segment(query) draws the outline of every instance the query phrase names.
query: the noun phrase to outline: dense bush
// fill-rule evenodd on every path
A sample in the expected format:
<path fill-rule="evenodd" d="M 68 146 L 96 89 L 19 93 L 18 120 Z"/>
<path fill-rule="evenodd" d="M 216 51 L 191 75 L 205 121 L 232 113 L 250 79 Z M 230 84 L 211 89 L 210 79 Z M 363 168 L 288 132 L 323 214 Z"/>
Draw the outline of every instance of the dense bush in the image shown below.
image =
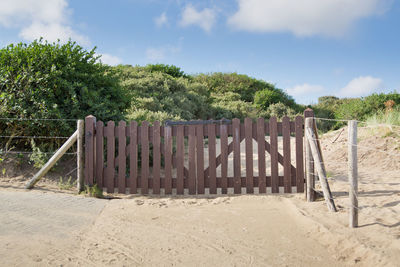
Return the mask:
<path fill-rule="evenodd" d="M 121 73 L 122 81 L 122 85 L 129 94 L 131 101 L 131 106 L 126 116 L 130 119 L 139 121 L 146 120 L 151 121 L 157 119 L 163 120 L 179 118 L 183 120 L 200 119 L 206 119 L 212 114 L 209 105 L 209 94 L 207 90 L 204 86 L 183 77 L 176 78 L 162 71 L 150 70 L 149 66 L 145 67 L 133 67 L 128 65 L 126 66 L 118 66 L 117 68 Z"/>
<path fill-rule="evenodd" d="M 210 92 L 218 94 L 223 94 L 229 92 L 233 92 L 239 94 L 242 101 L 249 102 L 253 102 L 255 93 L 258 91 L 266 89 L 272 90 L 276 90 L 274 86 L 264 81 L 255 79 L 245 75 L 234 73 L 221 73 L 217 73 L 195 75 L 194 80 L 206 86 Z"/>
<path fill-rule="evenodd" d="M 230 92 L 222 94 L 212 94 L 212 105 L 211 103 L 212 111 L 212 118 L 217 119 L 227 118 L 228 119 L 236 118 L 243 119 L 246 117 L 253 117 L 253 118 L 257 116 L 257 110 L 251 102 L 247 102 L 243 101 L 238 93 Z"/>
<path fill-rule="evenodd" d="M 72 41 L 65 44 L 55 43 L 50 43 L 39 40 L 28 44 L 20 43 L 16 45 L 10 45 L 0 50 L 0 117 L 13 117 L 28 119 L 41 119 L 46 118 L 59 119 L 70 118 L 74 119 L 83 118 L 91 113 L 100 119 L 106 120 L 110 119 L 115 120 L 122 119 L 125 110 L 129 104 L 127 96 L 120 85 L 119 78 L 114 69 L 97 61 L 95 50 L 87 51 Z M 30 122 L 10 121 L 0 121 L 0 130 L 3 135 L 31 135 L 62 136 L 71 134 L 76 127 L 76 123 L 41 121 Z"/>
<path fill-rule="evenodd" d="M 376 114 L 382 114 L 383 110 L 385 110 L 385 103 L 390 100 L 391 100 L 394 109 L 398 108 L 400 103 L 400 94 L 396 92 L 389 93 L 373 94 L 369 96 L 360 98 L 347 98 L 339 99 L 339 98 L 330 96 L 320 97 L 317 105 L 312 106 L 317 117 L 345 120 L 349 120 L 354 119 L 364 121 Z M 343 122 L 322 121 L 318 121 L 318 127 L 323 131 L 325 131 L 343 126 Z"/>
<path fill-rule="evenodd" d="M 280 103 L 290 108 L 295 108 L 295 101 L 289 96 L 281 90 L 277 89 L 265 89 L 258 91 L 255 93 L 254 100 L 254 104 L 260 109 L 266 110 L 268 109 L 270 105 Z"/>
<path fill-rule="evenodd" d="M 385 109 L 385 102 L 389 100 L 393 100 L 395 104 L 395 108 L 400 102 L 400 94 L 393 92 L 394 93 L 383 94 L 385 93 L 377 94 L 373 94 L 369 96 L 362 98 L 347 99 L 343 99 L 341 104 L 337 108 L 335 111 L 335 117 L 339 119 L 353 119 L 364 120 L 368 117 L 379 111 Z"/>
<path fill-rule="evenodd" d="M 280 102 L 272 104 L 268 107 L 268 108 L 266 112 L 268 118 L 275 116 L 276 117 L 281 118 L 285 116 L 288 116 L 293 119 L 297 114 L 296 115 L 296 111 L 291 108 Z"/>

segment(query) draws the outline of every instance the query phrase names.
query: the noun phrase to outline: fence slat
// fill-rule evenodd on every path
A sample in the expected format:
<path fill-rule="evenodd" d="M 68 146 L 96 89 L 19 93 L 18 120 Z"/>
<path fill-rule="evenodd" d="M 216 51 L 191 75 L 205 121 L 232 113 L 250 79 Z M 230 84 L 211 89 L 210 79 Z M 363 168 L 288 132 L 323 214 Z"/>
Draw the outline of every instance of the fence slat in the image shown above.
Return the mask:
<path fill-rule="evenodd" d="M 285 115 L 282 119 L 282 127 L 283 147 L 284 169 L 284 192 L 287 193 L 291 193 L 292 182 L 291 179 L 291 169 L 290 138 L 290 118 L 286 116 Z"/>
<path fill-rule="evenodd" d="M 184 129 L 183 125 L 178 125 L 177 128 L 176 149 L 176 156 L 177 162 L 176 166 L 177 172 L 177 194 L 184 194 Z"/>
<path fill-rule="evenodd" d="M 271 168 L 271 189 L 272 193 L 279 193 L 279 189 L 278 164 L 278 135 L 277 118 L 275 117 L 271 117 L 269 121 L 270 139 L 270 146 Z"/>
<path fill-rule="evenodd" d="M 117 128 L 118 146 L 118 192 L 121 193 L 126 193 L 126 122 L 121 120 L 118 124 Z"/>
<path fill-rule="evenodd" d="M 104 162 L 104 138 L 103 136 L 104 124 L 101 120 L 96 123 L 96 183 L 101 190 L 103 189 L 104 181 L 103 183 Z"/>
<path fill-rule="evenodd" d="M 92 186 L 94 181 L 94 150 L 95 126 L 96 118 L 93 116 L 87 116 L 85 119 L 85 184 Z"/>
<path fill-rule="evenodd" d="M 152 193 L 155 194 L 160 194 L 160 171 L 161 159 L 160 138 L 160 122 L 156 120 L 153 124 L 153 172 L 153 176 Z"/>
<path fill-rule="evenodd" d="M 204 194 L 205 190 L 204 189 L 204 136 L 203 125 L 197 125 L 196 128 L 196 135 L 197 165 L 196 167 L 197 171 L 197 193 L 200 194 Z"/>
<path fill-rule="evenodd" d="M 105 133 L 107 140 L 107 168 L 106 166 L 104 181 L 106 185 L 108 194 L 109 193 L 114 193 L 115 181 L 115 148 L 115 125 L 113 121 L 109 121 L 108 123 L 107 121 L 107 125 L 105 128 Z"/>
<path fill-rule="evenodd" d="M 216 129 L 215 124 L 209 124 L 208 127 L 208 140 L 209 160 L 209 190 L 210 194 L 215 194 L 217 193 L 216 184 Z"/>
<path fill-rule="evenodd" d="M 165 173 L 165 184 L 164 186 L 165 190 L 165 194 L 172 194 L 172 127 L 168 126 L 164 126 L 164 141 L 165 149 L 164 153 L 165 153 L 164 157 Z"/>
<path fill-rule="evenodd" d="M 246 193 L 254 193 L 253 178 L 253 144 L 252 142 L 253 138 L 252 134 L 253 130 L 253 124 L 252 119 L 247 117 L 244 122 L 245 136 L 245 143 L 246 165 Z"/>
<path fill-rule="evenodd" d="M 130 168 L 130 192 L 131 194 L 135 194 L 137 193 L 138 173 L 138 147 L 137 142 L 138 136 L 137 138 L 138 132 L 138 126 L 136 121 L 132 121 L 130 124 L 129 132 L 130 142 L 129 148 Z"/>
<path fill-rule="evenodd" d="M 304 191 L 304 173 L 303 152 L 303 125 L 304 125 L 302 116 L 297 116 L 295 119 L 295 125 L 296 147 L 296 181 L 297 193 L 303 193 Z"/>
<path fill-rule="evenodd" d="M 227 176 L 228 166 L 228 126 L 223 124 L 220 127 L 220 133 L 221 153 L 221 190 L 222 194 L 227 194 L 228 182 Z"/>
<path fill-rule="evenodd" d="M 189 125 L 188 147 L 188 155 L 189 165 L 188 182 L 189 194 L 194 195 L 192 194 L 196 194 L 196 157 L 195 159 L 196 153 L 196 129 L 194 125 Z"/>
<path fill-rule="evenodd" d="M 265 132 L 264 128 L 265 122 L 263 118 L 258 118 L 257 123 L 257 133 L 258 153 L 258 159 L 259 179 L 259 193 L 266 193 L 266 172 L 265 151 Z"/>
<path fill-rule="evenodd" d="M 141 125 L 141 193 L 144 194 L 148 194 L 148 188 L 149 168 L 149 134 L 148 132 L 149 128 L 149 124 L 147 121 L 143 121 Z"/>
<path fill-rule="evenodd" d="M 240 120 L 236 118 L 232 120 L 233 134 L 233 143 L 234 143 L 233 147 L 233 151 L 234 155 L 233 154 L 234 180 L 234 193 L 236 194 L 240 194 L 241 192 L 241 178 L 240 180 L 241 174 L 241 169 L 240 156 L 241 158 L 240 151 Z"/>

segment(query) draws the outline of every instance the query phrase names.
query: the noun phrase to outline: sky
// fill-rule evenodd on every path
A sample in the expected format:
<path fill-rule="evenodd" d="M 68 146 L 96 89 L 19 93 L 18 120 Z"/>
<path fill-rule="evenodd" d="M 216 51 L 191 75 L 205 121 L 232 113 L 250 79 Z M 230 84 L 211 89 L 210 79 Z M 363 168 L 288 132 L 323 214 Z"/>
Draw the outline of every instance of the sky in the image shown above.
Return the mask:
<path fill-rule="evenodd" d="M 19 42 L 28 42 L 42 37 L 50 42 L 59 39 L 63 42 L 72 39 L 87 49 L 96 47 L 103 63 L 114 65 L 118 64 L 145 65 L 151 63 L 173 64 L 190 74 L 217 72 L 236 72 L 267 81 L 284 90 L 302 104 L 317 103 L 318 97 L 329 95 L 341 97 L 359 97 L 374 93 L 400 91 L 400 1 L 396 0 L 207 0 L 200 1 L 186 0 L 0 0 L 0 47 Z"/>

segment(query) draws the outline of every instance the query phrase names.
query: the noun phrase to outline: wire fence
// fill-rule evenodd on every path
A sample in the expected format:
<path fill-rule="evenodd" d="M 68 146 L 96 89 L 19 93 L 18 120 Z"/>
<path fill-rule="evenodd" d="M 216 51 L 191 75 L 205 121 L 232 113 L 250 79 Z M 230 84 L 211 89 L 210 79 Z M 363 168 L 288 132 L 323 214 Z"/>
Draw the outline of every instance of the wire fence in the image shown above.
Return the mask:
<path fill-rule="evenodd" d="M 375 147 L 367 145 L 361 145 L 357 143 L 351 146 L 357 147 L 357 155 L 361 151 L 371 151 L 375 153 L 381 153 L 390 156 L 392 160 L 399 161 L 400 163 L 400 150 L 396 151 L 396 147 L 390 147 L 394 151 L 387 151 L 388 148 L 383 149 L 379 149 Z M 350 209 L 355 209 L 359 211 L 366 208 L 371 207 L 376 207 L 375 204 L 367 206 L 368 205 L 363 205 L 362 200 L 358 194 L 358 188 L 352 187 L 350 182 L 347 185 L 347 190 L 351 191 L 354 195 L 356 199 L 360 206 L 355 206 L 350 203 L 350 201 L 344 205 L 345 208 Z M 362 124 L 368 125 L 364 127 L 358 125 L 358 128 L 384 127 L 388 127 L 393 132 L 395 132 L 393 128 L 397 129 L 400 125 L 386 124 L 374 124 L 372 127 L 368 122 L 362 121 L 356 121 Z M 351 120 L 338 120 L 334 119 L 322 118 L 314 117 L 315 121 L 331 121 L 348 122 Z M 382 221 L 382 218 L 377 217 L 375 211 L 374 213 L 368 212 L 368 217 L 375 219 L 378 222 Z M 336 142 L 346 129 L 343 128 L 334 138 L 331 142 L 332 143 Z M 346 180 L 338 179 L 334 177 L 328 177 L 327 180 L 329 181 L 342 182 L 346 182 Z M 344 160 L 339 162 L 335 161 L 335 164 L 337 164 L 348 167 L 348 162 Z M 367 184 L 368 181 L 361 182 L 360 176 L 358 176 L 358 184 Z M 333 195 L 331 199 L 328 195 L 328 199 L 332 200 L 337 202 L 338 198 Z M 318 173 L 312 172 L 310 174 L 316 177 L 319 177 Z M 310 139 L 316 141 L 322 141 L 319 139 Z M 350 146 L 349 145 L 346 139 L 346 147 Z M 317 188 L 313 187 L 313 191 L 317 191 Z M 400 144 L 395 139 L 394 140 L 395 143 Z M 313 163 L 317 163 L 312 160 L 311 161 Z M 347 195 L 350 196 L 350 191 Z M 377 180 L 373 182 L 376 184 Z"/>
<path fill-rule="evenodd" d="M 4 142 L 1 141 L 7 140 L 6 144 L 14 141 L 14 139 L 22 140 L 26 139 L 33 140 L 65 140 L 69 138 L 69 136 L 49 136 L 37 135 L 39 136 L 33 135 L 14 135 L 0 135 L 0 144 Z M 69 122 L 78 121 L 77 119 L 65 118 L 36 118 L 4 117 L 0 117 L 0 121 L 9 121 L 44 122 Z M 31 155 L 37 153 L 47 155 L 52 155 L 56 153 L 56 151 L 41 151 L 25 150 L 27 149 L 16 151 L 9 143 L 4 147 L 0 147 L 0 155 L 15 154 L 27 155 Z M 67 155 L 76 155 L 76 152 L 64 153 Z"/>

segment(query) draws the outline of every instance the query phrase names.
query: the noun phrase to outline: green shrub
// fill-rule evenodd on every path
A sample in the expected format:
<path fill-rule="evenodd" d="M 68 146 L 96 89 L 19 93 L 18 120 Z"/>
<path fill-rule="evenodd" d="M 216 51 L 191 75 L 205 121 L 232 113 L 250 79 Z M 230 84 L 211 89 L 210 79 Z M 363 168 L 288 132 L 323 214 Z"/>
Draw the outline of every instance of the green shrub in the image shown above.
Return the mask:
<path fill-rule="evenodd" d="M 229 119 L 236 118 L 243 119 L 246 117 L 252 117 L 252 118 L 256 117 L 257 111 L 251 102 L 247 102 L 243 101 L 238 93 L 228 92 L 224 94 L 212 94 L 212 102 L 211 107 L 213 112 L 212 117 L 214 119 L 220 119 L 225 118 Z"/>
<path fill-rule="evenodd" d="M 130 95 L 131 101 L 131 107 L 128 112 L 127 118 L 132 119 L 148 120 L 151 121 L 158 117 L 161 119 L 173 119 L 178 118 L 183 120 L 200 119 L 206 119 L 211 115 L 208 101 L 209 95 L 208 91 L 204 86 L 183 77 L 177 78 L 163 72 L 150 71 L 145 67 L 119 66 L 117 67 L 121 72 L 123 78 L 122 85 Z M 148 110 L 147 114 L 144 110 Z"/>
<path fill-rule="evenodd" d="M 57 43 L 50 43 L 40 40 L 27 44 L 21 43 L 14 45 L 10 45 L 0 50 L 0 117 L 14 117 L 28 119 L 41 119 L 45 118 L 60 119 L 69 118 L 78 119 L 90 114 L 95 115 L 98 119 L 109 120 L 118 120 L 123 118 L 123 114 L 129 103 L 127 96 L 120 84 L 118 74 L 113 68 L 97 62 L 98 57 L 95 56 L 95 49 L 87 51 L 72 41 L 65 44 Z M 0 121 L 0 134 L 5 135 L 32 135 L 63 136 L 72 134 L 76 127 L 76 122 L 56 121 L 30 121 L 26 122 L 14 121 Z M 60 141 L 53 141 L 55 147 L 60 146 Z M 28 144 L 20 142 L 18 146 L 25 146 Z M 42 142 L 37 141 L 37 145 L 41 146 Z M 47 144 L 52 140 L 46 140 Z"/>
<path fill-rule="evenodd" d="M 265 89 L 274 90 L 275 88 L 273 85 L 262 80 L 258 80 L 250 77 L 246 75 L 234 73 L 224 73 L 216 72 L 218 73 L 202 74 L 196 75 L 193 80 L 204 85 L 210 92 L 218 94 L 223 94 L 229 92 L 233 92 L 239 94 L 242 101 L 249 102 L 254 102 L 254 96 L 256 92 Z"/>
<path fill-rule="evenodd" d="M 285 93 L 282 91 L 277 89 L 273 90 L 269 89 L 263 89 L 265 90 L 257 91 L 255 94 L 254 99 L 254 103 L 256 107 L 260 109 L 267 110 L 271 104 L 281 103 L 287 106 L 291 107 L 295 105 L 295 104 L 294 100 Z"/>
<path fill-rule="evenodd" d="M 266 112 L 266 116 L 269 118 L 272 117 L 276 117 L 281 119 L 282 117 L 287 116 L 291 118 L 294 118 L 296 115 L 296 111 L 280 102 L 279 103 L 271 104 L 268 108 Z"/>

